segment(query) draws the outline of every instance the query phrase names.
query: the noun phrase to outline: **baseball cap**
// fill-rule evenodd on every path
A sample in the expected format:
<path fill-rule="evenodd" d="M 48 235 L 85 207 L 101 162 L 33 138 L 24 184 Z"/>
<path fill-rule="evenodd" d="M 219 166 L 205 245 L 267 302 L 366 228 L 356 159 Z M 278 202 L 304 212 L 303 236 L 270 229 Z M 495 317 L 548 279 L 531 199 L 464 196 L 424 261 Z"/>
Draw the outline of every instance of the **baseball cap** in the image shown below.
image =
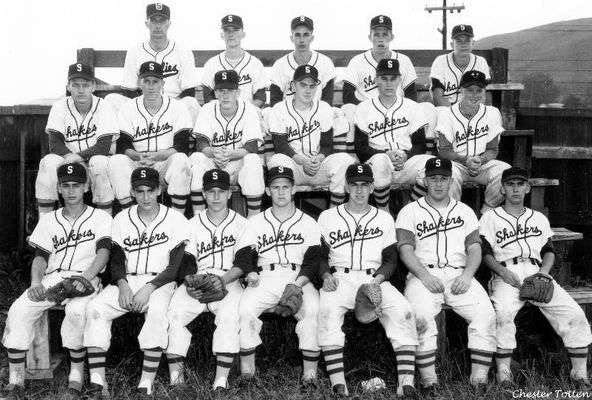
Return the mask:
<path fill-rule="evenodd" d="M 232 26 L 238 28 L 243 29 L 244 27 L 242 18 L 239 16 L 230 14 L 225 16 L 221 19 L 221 28 L 224 28 L 228 26 Z"/>
<path fill-rule="evenodd" d="M 268 186 L 273 180 L 280 178 L 285 178 L 289 179 L 293 184 L 294 180 L 294 176 L 293 171 L 291 168 L 281 166 L 277 166 L 270 169 L 269 169 L 266 183 L 267 183 Z"/>
<path fill-rule="evenodd" d="M 518 179 L 526 181 L 528 180 L 528 174 L 526 170 L 522 168 L 516 167 L 510 167 L 502 172 L 502 177 L 501 181 L 503 182 L 514 179 Z"/>
<path fill-rule="evenodd" d="M 395 59 L 383 59 L 379 61 L 379 62 L 376 68 L 376 76 L 389 75 L 400 75 L 399 65 L 399 61 Z"/>
<path fill-rule="evenodd" d="M 470 37 L 474 37 L 473 29 L 471 25 L 467 25 L 461 24 L 462 25 L 457 25 L 453 27 L 451 37 L 453 39 L 458 36 L 461 35 L 466 35 Z"/>
<path fill-rule="evenodd" d="M 216 73 L 214 77 L 214 90 L 223 89 L 238 89 L 239 85 L 239 77 L 237 72 L 233 70 L 221 70 Z"/>
<path fill-rule="evenodd" d="M 291 24 L 291 29 L 293 30 L 297 27 L 302 25 L 307 27 L 311 30 L 314 30 L 314 24 L 312 19 L 303 15 L 302 15 L 292 19 Z"/>
<path fill-rule="evenodd" d="M 78 163 L 69 163 L 67 164 L 63 164 L 58 168 L 57 173 L 58 179 L 58 183 L 69 182 L 87 183 L 87 173 L 86 169 L 82 164 Z"/>
<path fill-rule="evenodd" d="M 348 184 L 354 182 L 361 181 L 370 182 L 374 182 L 373 173 L 371 167 L 367 164 L 356 163 L 349 165 L 346 171 L 346 180 Z"/>
<path fill-rule="evenodd" d="M 158 188 L 160 181 L 160 179 L 158 171 L 152 168 L 146 167 L 141 167 L 136 169 L 132 172 L 131 179 L 131 184 L 133 188 L 144 185 L 153 188 Z"/>
<path fill-rule="evenodd" d="M 467 87 L 472 85 L 476 85 L 483 88 L 487 87 L 487 79 L 484 73 L 480 71 L 476 70 L 472 70 L 463 74 L 460 83 L 460 87 Z"/>
<path fill-rule="evenodd" d="M 147 77 L 151 77 L 149 76 L 155 77 L 159 79 L 163 79 L 163 68 L 161 64 L 152 61 L 148 61 L 141 64 L 138 77 L 141 79 Z"/>
<path fill-rule="evenodd" d="M 69 66 L 68 71 L 68 75 L 67 79 L 69 80 L 77 78 L 81 78 L 86 80 L 93 81 L 95 80 L 94 69 L 86 64 L 80 63 L 76 63 Z"/>
<path fill-rule="evenodd" d="M 452 175 L 452 163 L 450 160 L 438 157 L 435 157 L 428 160 L 425 165 L 425 176 L 441 175 L 450 176 Z"/>
<path fill-rule="evenodd" d="M 305 64 L 298 66 L 294 72 L 293 79 L 295 81 L 300 81 L 306 78 L 310 77 L 318 84 L 321 82 L 318 78 L 318 70 L 314 66 Z"/>
<path fill-rule="evenodd" d="M 389 30 L 392 30 L 392 19 L 387 16 L 383 15 L 379 15 L 371 19 L 370 25 L 370 29 L 373 29 L 379 27 L 385 27 Z"/>
<path fill-rule="evenodd" d="M 149 19 L 153 16 L 160 15 L 168 19 L 170 19 L 170 8 L 166 5 L 162 3 L 155 3 L 147 5 L 146 10 L 146 15 L 147 19 Z"/>
<path fill-rule="evenodd" d="M 203 176 L 203 190 L 206 191 L 215 187 L 221 188 L 223 190 L 228 190 L 230 186 L 230 177 L 227 171 L 217 169 L 212 169 L 205 172 Z"/>

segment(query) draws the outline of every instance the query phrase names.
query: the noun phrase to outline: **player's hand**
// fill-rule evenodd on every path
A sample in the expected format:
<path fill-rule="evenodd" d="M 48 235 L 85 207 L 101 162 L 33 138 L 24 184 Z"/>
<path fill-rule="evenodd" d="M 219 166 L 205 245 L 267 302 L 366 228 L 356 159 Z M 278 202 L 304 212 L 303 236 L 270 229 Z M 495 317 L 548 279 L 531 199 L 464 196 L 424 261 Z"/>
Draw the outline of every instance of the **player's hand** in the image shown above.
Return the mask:
<path fill-rule="evenodd" d="M 132 311 L 133 292 L 129 286 L 130 285 L 126 283 L 120 286 L 119 287 L 119 294 L 118 299 L 120 307 L 126 310 Z"/>
<path fill-rule="evenodd" d="M 41 284 L 34 284 L 36 285 L 31 285 L 27 292 L 28 297 L 30 301 L 39 302 L 45 300 L 46 294 L 47 289 Z"/>
<path fill-rule="evenodd" d="M 467 159 L 466 166 L 467 166 L 469 175 L 473 177 L 478 175 L 480 171 L 482 164 L 481 159 L 477 156 L 473 156 L 475 157 L 470 157 Z"/>
<path fill-rule="evenodd" d="M 62 164 L 75 163 L 83 162 L 85 160 L 77 154 L 75 153 L 67 153 L 63 158 Z"/>
<path fill-rule="evenodd" d="M 331 292 L 336 290 L 339 285 L 339 280 L 338 278 L 333 276 L 334 275 L 329 275 L 323 280 L 323 284 L 322 289 L 327 292 Z"/>
<path fill-rule="evenodd" d="M 260 275 L 256 272 L 251 272 L 246 276 L 245 281 L 246 281 L 248 286 L 251 287 L 257 287 L 259 284 Z"/>
<path fill-rule="evenodd" d="M 143 167 L 152 167 L 155 163 L 154 153 L 146 152 L 140 154 L 141 159 L 137 162 Z"/>
<path fill-rule="evenodd" d="M 155 288 L 152 284 L 149 283 L 144 286 L 133 296 L 132 303 L 130 311 L 134 312 L 141 313 L 147 305 L 150 297 Z"/>
<path fill-rule="evenodd" d="M 459 295 L 465 293 L 470 287 L 472 278 L 467 276 L 463 273 L 453 280 L 452 284 L 451 285 L 451 293 L 454 295 Z"/>
<path fill-rule="evenodd" d="M 203 292 L 193 287 L 186 286 L 186 290 L 189 296 L 197 300 L 200 300 L 203 295 Z"/>
<path fill-rule="evenodd" d="M 445 289 L 444 285 L 440 279 L 433 275 L 429 273 L 421 280 L 424 286 L 432 293 L 443 293 Z"/>
<path fill-rule="evenodd" d="M 395 170 L 398 171 L 402 170 L 405 162 L 407 161 L 407 156 L 405 152 L 401 150 L 396 149 L 394 150 L 388 151 L 387 154 L 389 157 Z"/>
<path fill-rule="evenodd" d="M 223 169 L 227 166 L 230 160 L 229 157 L 228 152 L 224 149 L 218 149 L 214 150 L 214 162 L 218 168 Z"/>
<path fill-rule="evenodd" d="M 501 277 L 504 282 L 516 288 L 520 288 L 522 283 L 518 275 L 511 271 L 507 269 L 506 268 L 501 276 Z"/>
<path fill-rule="evenodd" d="M 306 156 L 304 156 L 303 164 L 303 169 L 306 174 L 310 176 L 312 176 L 316 175 L 320 165 L 314 158 Z"/>

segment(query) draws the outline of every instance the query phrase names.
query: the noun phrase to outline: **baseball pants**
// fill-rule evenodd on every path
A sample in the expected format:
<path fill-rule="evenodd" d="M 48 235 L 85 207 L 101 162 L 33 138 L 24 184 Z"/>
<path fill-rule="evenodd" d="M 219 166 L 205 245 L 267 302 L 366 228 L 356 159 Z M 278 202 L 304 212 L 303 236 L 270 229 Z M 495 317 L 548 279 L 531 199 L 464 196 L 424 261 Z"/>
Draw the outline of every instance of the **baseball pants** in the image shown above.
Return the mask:
<path fill-rule="evenodd" d="M 447 304 L 459 315 L 468 322 L 468 348 L 494 352 L 496 348 L 496 331 L 495 312 L 484 288 L 473 278 L 469 289 L 463 294 L 457 295 L 451 294 L 451 286 L 455 278 L 463 273 L 463 268 L 443 267 L 428 268 L 429 273 L 439 278 L 444 285 L 445 289 L 444 293 L 431 293 L 417 277 L 410 273 L 407 278 L 405 290 L 405 296 L 413 308 L 417 325 L 418 352 L 425 352 L 437 349 L 437 338 L 438 332 L 435 317 L 440 313 L 443 304 Z"/>
<path fill-rule="evenodd" d="M 417 155 L 413 156 L 406 161 L 400 171 L 395 171 L 392 162 L 387 154 L 382 153 L 372 156 L 366 163 L 371 166 L 375 181 L 375 188 L 383 188 L 389 186 L 393 183 L 406 184 L 416 184 L 418 179 L 418 173 L 424 169 L 427 160 L 428 160 L 434 157 L 430 155 Z"/>
<path fill-rule="evenodd" d="M 549 303 L 531 302 L 538 307 L 556 332 L 562 339 L 566 347 L 573 348 L 587 347 L 592 341 L 590 326 L 582 309 L 575 301 L 563 288 L 553 281 L 554 289 L 553 297 Z M 496 313 L 497 321 L 497 347 L 510 350 L 516 348 L 516 326 L 513 319 L 526 302 L 519 299 L 519 289 L 505 283 L 497 273 L 490 281 L 491 300 Z M 518 275 L 521 280 L 538 272 L 540 267 L 529 262 L 520 262 L 516 264 L 509 264 L 506 268 Z"/>
<path fill-rule="evenodd" d="M 262 343 L 260 336 L 262 321 L 258 318 L 261 314 L 277 305 L 284 291 L 286 284 L 294 282 L 299 272 L 286 268 L 279 268 L 272 271 L 268 270 L 261 271 L 258 287 L 247 287 L 244 291 L 239 305 L 240 325 L 240 347 L 244 349 L 254 348 Z M 294 317 L 297 321 L 295 330 L 299 340 L 299 346 L 300 350 L 319 351 L 317 336 L 318 328 L 319 292 L 309 283 L 302 288 L 303 296 L 303 305 Z"/>
<path fill-rule="evenodd" d="M 187 96 L 180 99 L 178 97 L 177 100 L 181 101 L 187 108 L 190 114 L 193 126 L 194 126 L 201 107 L 200 106 L 196 98 L 189 96 Z M 130 100 L 130 98 L 124 96 L 116 93 L 112 93 L 105 96 L 105 100 L 109 102 L 116 114 L 117 115 L 122 105 L 126 102 Z"/>
<path fill-rule="evenodd" d="M 320 290 L 320 304 L 318 322 L 318 338 L 320 347 L 331 346 L 343 347 L 345 343 L 345 335 L 342 329 L 345 313 L 349 310 L 353 310 L 355 306 L 355 299 L 358 288 L 364 283 L 371 283 L 373 277 L 364 271 L 351 271 L 347 273 L 339 270 L 332 275 L 340 280 L 336 290 L 331 292 Z M 418 345 L 415 320 L 411 306 L 402 294 L 387 281 L 380 284 L 382 295 L 382 315 L 379 319 L 394 350 L 403 346 L 414 346 Z"/>
<path fill-rule="evenodd" d="M 114 285 L 109 285 L 87 305 L 86 314 L 87 323 L 84 332 L 84 347 L 96 347 L 105 351 L 109 350 L 111 338 L 111 326 L 113 320 L 129 312 L 127 309 L 123 309 L 119 304 L 119 288 Z M 138 341 L 141 349 L 166 348 L 168 344 L 167 330 L 169 325 L 167 318 L 167 310 L 176 285 L 173 281 L 156 289 L 150 296 L 147 304 L 142 311 L 145 315 L 145 321 L 138 336 Z M 152 274 L 135 275 L 127 275 L 128 283 L 133 293 L 136 293 L 149 282 L 155 278 Z"/>

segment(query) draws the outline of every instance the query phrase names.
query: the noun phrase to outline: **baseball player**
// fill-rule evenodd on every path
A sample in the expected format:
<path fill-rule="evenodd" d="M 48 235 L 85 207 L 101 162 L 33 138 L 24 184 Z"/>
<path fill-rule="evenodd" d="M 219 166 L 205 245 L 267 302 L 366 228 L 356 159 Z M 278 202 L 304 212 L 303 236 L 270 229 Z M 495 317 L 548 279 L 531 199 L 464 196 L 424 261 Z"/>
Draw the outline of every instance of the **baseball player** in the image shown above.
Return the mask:
<path fill-rule="evenodd" d="M 215 73 L 215 81 L 214 90 L 217 100 L 207 103 L 203 108 L 194 127 L 193 134 L 196 138 L 196 152 L 190 156 L 192 169 L 191 192 L 191 197 L 194 215 L 201 211 L 205 208 L 203 189 L 203 176 L 205 171 L 215 168 L 223 169 L 230 174 L 232 184 L 239 184 L 247 203 L 247 215 L 251 216 L 260 212 L 261 198 L 264 191 L 264 183 L 262 162 L 257 153 L 258 146 L 262 143 L 262 135 L 256 107 L 239 97 L 239 74 L 234 70 L 222 70 Z"/>
<path fill-rule="evenodd" d="M 49 141 L 49 153 L 41 159 L 38 175 L 35 184 L 36 196 L 40 215 L 53 211 L 58 200 L 56 171 L 59 166 L 65 163 L 79 162 L 87 165 L 94 205 L 110 214 L 114 197 L 113 189 L 108 178 L 108 155 L 113 140 L 117 139 L 119 132 L 117 119 L 110 105 L 102 99 L 92 95 L 96 87 L 94 70 L 85 64 L 77 63 L 69 66 L 67 88 L 71 95 L 56 102 L 52 107 L 49 114 L 46 129 Z"/>
<path fill-rule="evenodd" d="M 457 103 L 460 99 L 461 80 L 464 73 L 473 70 L 477 70 L 484 74 L 487 81 L 490 81 L 489 67 L 486 60 L 480 56 L 472 54 L 472 50 L 474 45 L 474 35 L 472 25 L 457 25 L 452 29 L 451 42 L 452 52 L 448 54 L 438 56 L 434 61 L 430 69 L 431 89 L 432 99 L 435 106 L 449 107 Z"/>
<path fill-rule="evenodd" d="M 427 160 L 433 156 L 425 155 L 426 149 L 425 128 L 427 121 L 423 112 L 415 101 L 400 96 L 396 93 L 401 81 L 400 64 L 396 59 L 382 59 L 376 66 L 375 78 L 378 89 L 378 98 L 365 100 L 356 107 L 356 134 L 355 139 L 357 154 L 360 161 L 368 163 L 371 167 L 375 178 L 374 192 L 377 208 L 389 212 L 390 188 L 392 183 L 416 183 L 418 172 L 423 169 Z"/>
<path fill-rule="evenodd" d="M 189 138 L 191 130 L 191 122 L 187 110 L 180 102 L 161 93 L 164 83 L 162 65 L 149 60 L 140 67 L 140 84 L 143 95 L 124 103 L 119 112 L 120 137 L 117 142 L 117 154 L 111 157 L 109 164 L 109 175 L 117 198 L 123 210 L 134 203 L 130 193 L 130 176 L 135 167 L 153 167 L 159 172 L 162 186 L 168 186 L 167 191 L 171 197 L 172 207 L 182 213 L 185 211 L 186 203 L 190 188 L 191 173 L 189 160 L 187 156 Z"/>
<path fill-rule="evenodd" d="M 252 271 L 252 250 L 255 244 L 255 238 L 245 218 L 228 208 L 227 204 L 231 195 L 230 186 L 230 176 L 225 170 L 213 169 L 206 172 L 203 177 L 203 187 L 208 208 L 195 216 L 189 221 L 190 241 L 186 249 L 190 261 L 183 270 L 182 276 L 193 274 L 213 274 L 221 276 L 228 292 L 222 300 L 205 304 L 199 301 L 200 293 L 189 288 L 184 283 L 175 291 L 168 310 L 168 320 L 170 325 L 168 330 L 169 346 L 167 350 L 171 384 L 178 384 L 184 382 L 183 369 L 183 359 L 187 353 L 191 340 L 191 333 L 186 326 L 201 313 L 209 311 L 216 315 L 212 349 L 217 359 L 213 389 L 218 392 L 225 391 L 228 387 L 228 375 L 234 359 L 239 351 L 239 303 L 243 290 L 238 278 Z"/>
<path fill-rule="evenodd" d="M 112 320 L 129 312 L 145 313 L 145 321 L 138 337 L 139 344 L 144 353 L 142 371 L 137 391 L 138 395 L 150 395 L 162 351 L 168 344 L 167 330 L 169 325 L 167 314 L 170 299 L 175 289 L 179 268 L 189 236 L 188 223 L 184 216 L 158 203 L 160 178 L 157 170 L 147 167 L 141 167 L 134 170 L 131 177 L 132 193 L 138 204 L 117 214 L 112 223 L 112 257 L 110 263 L 112 282 L 87 305 L 86 313 L 87 319 L 84 335 L 84 344 L 87 348 L 91 383 L 97 398 L 108 397 L 107 382 L 105 378 L 105 359 L 110 345 Z"/>
<path fill-rule="evenodd" d="M 259 334 L 263 325 L 259 317 L 263 312 L 277 306 L 283 296 L 293 291 L 300 291 L 302 295 L 302 306 L 294 316 L 297 320 L 296 330 L 303 359 L 303 371 L 301 385 L 303 391 L 317 387 L 317 366 L 320 353 L 317 338 L 317 319 L 319 303 L 319 293 L 310 281 L 318 274 L 320 239 L 320 232 L 316 221 L 296 208 L 293 200 L 294 190 L 294 175 L 291 169 L 280 166 L 269 169 L 266 192 L 271 198 L 272 206 L 249 221 L 251 230 L 257 234 L 257 268 L 259 272 L 252 272 L 246 277 L 249 284 L 242 296 L 239 308 L 240 322 L 241 372 L 243 376 L 253 376 L 255 372 L 255 348 L 262 343 Z"/>
<path fill-rule="evenodd" d="M 296 185 L 303 184 L 322 185 L 328 183 L 331 196 L 330 206 L 342 204 L 345 200 L 345 168 L 355 160 L 346 153 L 333 153 L 333 109 L 323 101 L 316 99 L 315 94 L 320 84 L 318 69 L 311 65 L 300 65 L 294 72 L 292 84 L 293 96 L 275 105 L 270 115 L 269 129 L 272 136 L 276 154 L 268 162 L 268 168 L 281 166 L 293 169 Z"/>
<path fill-rule="evenodd" d="M 319 217 L 318 222 L 321 232 L 321 257 L 320 274 L 323 280 L 323 286 L 320 292 L 319 326 L 318 339 L 324 355 L 333 393 L 338 396 L 348 396 L 344 372 L 343 350 L 345 338 L 342 328 L 345 312 L 353 309 L 356 293 L 360 285 L 369 283 L 378 284 L 382 293 L 382 314 L 379 318 L 393 347 L 397 361 L 398 379 L 397 396 L 409 399 L 418 399 L 414 386 L 414 363 L 416 347 L 418 343 L 414 316 L 410 305 L 400 292 L 388 282 L 397 265 L 396 238 L 394 222 L 390 214 L 369 205 L 368 200 L 373 190 L 373 175 L 370 166 L 366 164 L 352 164 L 347 169 L 346 177 L 349 199 L 346 204 L 324 211 Z"/>
<path fill-rule="evenodd" d="M 196 73 L 194 56 L 191 51 L 183 48 L 179 43 L 168 38 L 168 30 L 171 25 L 170 14 L 170 8 L 162 3 L 147 4 L 145 25 L 149 32 L 149 40 L 129 49 L 126 54 L 122 87 L 124 88 L 125 96 L 114 94 L 107 95 L 105 99 L 112 103 L 117 111 L 126 102 L 127 98 L 133 98 L 140 95 L 139 72 L 142 64 L 149 61 L 162 64 L 164 79 L 164 94 L 170 97 L 178 99 L 186 106 L 193 121 L 197 118 L 200 107 L 195 97 L 195 90 L 198 84 Z"/>
<path fill-rule="evenodd" d="M 436 130 L 438 136 L 440 156 L 453 161 L 453 170 L 450 195 L 454 200 L 460 200 L 462 191 L 462 182 L 471 181 L 486 185 L 484 203 L 481 209 L 481 214 L 499 205 L 503 201 L 503 196 L 500 191 L 502 171 L 510 167 L 507 163 L 495 159 L 497 155 L 500 136 L 503 131 L 501 115 L 498 109 L 482 104 L 487 83 L 487 77 L 481 72 L 473 70 L 464 74 L 460 82 L 461 90 L 461 98 L 460 102 L 444 110 L 439 115 Z"/>
<path fill-rule="evenodd" d="M 215 73 L 221 70 L 236 70 L 239 76 L 239 96 L 244 100 L 251 103 L 260 109 L 266 101 L 266 90 L 268 83 L 265 71 L 263 65 L 260 60 L 242 49 L 241 43 L 247 33 L 244 30 L 243 19 L 239 16 L 230 14 L 222 17 L 221 36 L 225 43 L 226 50 L 218 55 L 213 57 L 206 62 L 202 74 L 202 81 L 204 98 L 204 102 L 208 102 L 215 99 L 214 92 L 214 79 Z"/>
<path fill-rule="evenodd" d="M 27 291 L 20 296 L 10 308 L 2 341 L 8 352 L 9 367 L 8 398 L 24 399 L 25 355 L 34 339 L 34 324 L 44 312 L 56 304 L 46 299 L 46 290 L 72 275 L 81 275 L 92 283 L 97 291 L 99 287 L 99 279 L 95 276 L 103 270 L 108 260 L 111 246 L 111 216 L 103 211 L 84 205 L 83 196 L 88 184 L 86 169 L 79 163 L 63 163 L 57 170 L 57 189 L 64 199 L 64 207 L 53 212 L 42 215 L 29 240 L 36 252 L 31 268 L 31 285 Z M 96 295 L 93 294 L 85 297 L 75 297 L 65 301 L 65 317 L 62 324 L 61 331 L 63 346 L 70 350 L 70 369 L 68 389 L 60 398 L 67 399 L 79 399 L 84 377 L 84 364 L 86 353 L 83 343 L 86 304 Z"/>
<path fill-rule="evenodd" d="M 495 313 L 484 289 L 473 277 L 481 262 L 481 248 L 477 219 L 473 211 L 466 205 L 450 197 L 448 191 L 451 184 L 452 162 L 440 157 L 428 159 L 425 166 L 425 182 L 428 191 L 426 196 L 403 207 L 398 214 L 396 222 L 398 248 L 401 259 L 409 269 L 404 295 L 414 308 L 419 343 L 416 354 L 416 363 L 420 372 L 423 388 L 429 391 L 437 390 L 437 376 L 435 370 L 438 331 L 435 319 L 445 303 L 468 322 L 468 344 L 471 354 L 471 368 L 470 383 L 480 391 L 487 381 L 487 376 L 495 346 Z"/>
<path fill-rule="evenodd" d="M 497 381 L 503 385 L 512 383 L 513 379 L 510 366 L 513 351 L 516 346 L 514 318 L 525 302 L 519 298 L 520 287 L 524 279 L 537 273 L 548 275 L 554 263 L 555 255 L 551 239 L 553 232 L 545 215 L 524 206 L 524 198 L 530 190 L 527 173 L 524 169 L 513 167 L 503 171 L 501 192 L 506 200 L 503 205 L 485 213 L 480 220 L 480 231 L 484 243 L 483 258 L 485 264 L 495 273 L 490 282 L 491 298 L 497 317 L 497 350 L 495 356 L 497 367 Z M 553 294 L 549 303 L 534 302 L 563 341 L 572 364 L 570 376 L 574 382 L 589 383 L 587 372 L 588 347 L 592 340 L 589 324 L 582 309 L 564 289 L 552 280 Z"/>
<path fill-rule="evenodd" d="M 309 47 L 314 39 L 314 24 L 311 18 L 302 15 L 295 18 L 291 21 L 291 34 L 290 38 L 295 47 L 294 51 L 277 60 L 272 67 L 270 78 L 271 83 L 270 90 L 270 105 L 273 106 L 281 101 L 285 98 L 294 94 L 291 84 L 292 78 L 297 67 L 301 65 L 310 65 L 315 67 L 320 72 L 318 77 L 320 89 L 315 95 L 316 100 L 322 100 L 332 106 L 333 96 L 334 80 L 336 76 L 335 68 L 332 61 L 326 56 L 315 51 Z"/>

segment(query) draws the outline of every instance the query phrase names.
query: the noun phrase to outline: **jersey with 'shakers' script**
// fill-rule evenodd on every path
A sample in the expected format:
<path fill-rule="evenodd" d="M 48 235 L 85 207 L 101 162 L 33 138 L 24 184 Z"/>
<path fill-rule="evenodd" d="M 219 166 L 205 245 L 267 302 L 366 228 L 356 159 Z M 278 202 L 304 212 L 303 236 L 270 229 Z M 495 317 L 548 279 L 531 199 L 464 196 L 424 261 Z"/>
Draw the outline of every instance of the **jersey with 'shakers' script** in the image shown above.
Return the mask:
<path fill-rule="evenodd" d="M 399 149 L 407 151 L 412 148 L 411 135 L 419 129 L 428 124 L 427 120 L 423 111 L 415 101 L 398 96 L 393 104 L 388 108 L 383 105 L 378 97 L 364 101 L 358 105 L 356 109 L 355 120 L 356 126 L 364 133 L 368 136 L 368 143 L 372 148 L 382 150 L 388 150 Z"/>
<path fill-rule="evenodd" d="M 112 140 L 116 140 L 119 135 L 119 127 L 117 118 L 110 104 L 102 99 L 93 95 L 90 109 L 86 115 L 82 116 L 76 108 L 72 97 L 68 97 L 59 100 L 53 104 L 49 114 L 46 129 L 46 133 L 56 132 L 63 135 L 66 147 L 73 153 L 77 153 L 85 150 L 95 145 L 98 139 L 103 136 L 112 135 Z"/>
<path fill-rule="evenodd" d="M 542 248 L 554 234 L 547 219 L 542 213 L 526 208 L 520 216 L 516 217 L 506 212 L 503 207 L 498 207 L 485 213 L 480 220 L 480 233 L 489 243 L 493 250 L 495 259 L 501 262 L 517 257 L 530 258 L 542 261 L 540 252 Z"/>
<path fill-rule="evenodd" d="M 121 134 L 129 135 L 132 138 L 134 149 L 139 152 L 152 152 L 172 148 L 174 143 L 174 136 L 181 131 L 186 130 L 191 130 L 191 119 L 187 107 L 178 100 L 162 95 L 162 104 L 159 110 L 153 115 L 147 110 L 144 104 L 144 96 L 140 96 L 124 103 L 119 112 L 119 122 Z"/>
<path fill-rule="evenodd" d="M 63 214 L 63 208 L 54 211 L 41 216 L 38 223 L 30 237 L 29 241 L 30 245 L 49 254 L 45 275 L 49 274 L 59 269 L 83 272 L 89 267 L 96 256 L 98 242 L 103 239 L 111 240 L 111 227 L 112 219 L 110 215 L 103 211 L 87 206 L 84 212 L 75 220 L 71 223 Z"/>
<path fill-rule="evenodd" d="M 329 249 L 329 257 L 328 262 L 330 267 L 350 268 L 356 270 L 379 269 L 382 263 L 382 250 L 396 243 L 396 235 L 394 221 L 388 213 L 371 206 L 365 214 L 353 214 L 347 211 L 345 204 L 331 208 L 322 212 L 319 217 L 318 222 L 321 232 L 322 241 Z"/>

